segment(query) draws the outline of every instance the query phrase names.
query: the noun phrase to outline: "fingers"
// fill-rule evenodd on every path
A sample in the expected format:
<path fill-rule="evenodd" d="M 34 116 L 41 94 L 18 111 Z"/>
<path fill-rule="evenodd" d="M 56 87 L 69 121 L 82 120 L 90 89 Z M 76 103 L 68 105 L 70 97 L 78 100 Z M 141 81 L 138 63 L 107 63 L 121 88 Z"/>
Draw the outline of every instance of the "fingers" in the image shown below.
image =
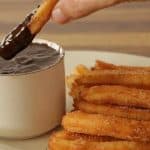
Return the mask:
<path fill-rule="evenodd" d="M 95 11 L 103 8 L 108 7 L 117 3 L 118 3 L 118 0 L 60 0 L 53 11 L 52 16 L 52 20 L 58 23 L 66 23 L 72 20 L 80 18 L 86 16 Z"/>

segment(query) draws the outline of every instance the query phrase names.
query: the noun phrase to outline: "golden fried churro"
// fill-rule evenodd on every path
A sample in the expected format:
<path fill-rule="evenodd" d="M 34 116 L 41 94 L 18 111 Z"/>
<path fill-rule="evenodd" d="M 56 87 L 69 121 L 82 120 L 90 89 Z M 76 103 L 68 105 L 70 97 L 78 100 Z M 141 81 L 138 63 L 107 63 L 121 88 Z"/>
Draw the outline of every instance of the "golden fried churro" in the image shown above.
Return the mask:
<path fill-rule="evenodd" d="M 88 101 L 86 102 L 97 104 L 109 104 L 114 105 L 134 107 L 141 108 L 150 108 L 150 90 L 146 90 L 140 89 L 130 88 L 122 86 L 109 86 L 106 85 L 102 86 L 95 86 L 87 88 L 79 87 L 74 88 L 71 93 L 73 95 L 74 99 Z"/>
<path fill-rule="evenodd" d="M 68 88 L 72 89 L 72 88 L 75 83 L 74 81 L 78 78 L 77 77 L 76 75 L 71 75 L 68 77 L 66 77 L 66 83 L 68 87 Z"/>
<path fill-rule="evenodd" d="M 78 78 L 74 81 L 79 85 L 91 86 L 98 85 L 122 85 L 132 87 L 134 87 L 146 89 L 150 89 L 150 72 L 138 72 L 134 71 L 120 70 L 97 70 L 93 71 L 90 71 L 83 75 L 78 76 Z"/>
<path fill-rule="evenodd" d="M 81 64 L 79 65 L 77 65 L 74 71 L 74 74 L 77 75 L 83 75 L 89 72 L 90 70 L 85 66 Z"/>
<path fill-rule="evenodd" d="M 80 110 L 87 113 L 96 114 L 100 114 L 112 116 L 127 118 L 131 119 L 140 120 L 150 121 L 150 109 L 139 109 L 126 107 L 122 107 L 113 105 L 99 105 L 86 102 L 85 101 L 75 100 L 74 105 L 77 110 Z"/>
<path fill-rule="evenodd" d="M 72 75 L 71 73 L 71 75 L 66 77 L 66 82 L 68 87 L 71 88 L 72 88 L 73 85 L 76 84 L 75 81 L 78 77 L 78 76 L 83 75 L 90 71 L 86 66 L 82 65 L 78 65 L 78 67 L 77 65 L 74 71 Z"/>
<path fill-rule="evenodd" d="M 28 24 L 28 28 L 29 28 L 32 34 L 37 34 L 48 21 L 50 19 L 52 11 L 58 1 L 59 0 L 43 0 L 43 2 L 37 10 L 35 14 L 32 16 L 31 20 Z"/>
<path fill-rule="evenodd" d="M 83 136 L 79 135 L 80 136 L 72 136 L 70 133 L 69 135 L 64 131 L 59 131 L 51 136 L 48 147 L 49 150 L 149 150 L 150 144 L 150 143 L 140 143 L 136 142 L 122 141 L 106 141 L 102 139 L 103 137 L 99 140 L 93 140 L 93 138 L 88 139 Z"/>
<path fill-rule="evenodd" d="M 116 65 L 109 63 L 99 60 L 97 60 L 95 66 L 91 69 L 96 70 L 102 70 L 100 69 L 105 70 L 105 69 L 116 70 L 121 70 L 136 71 L 141 71 L 139 72 L 144 71 L 150 71 L 150 67 L 149 66 L 145 67 L 134 66 L 130 66 Z"/>
<path fill-rule="evenodd" d="M 71 90 L 70 93 L 74 100 L 74 105 L 75 111 L 67 114 L 63 119 L 62 124 L 66 132 L 62 134 L 60 133 L 61 136 L 54 135 L 51 140 L 50 145 L 55 150 L 59 149 L 70 150 L 148 150 L 150 147 L 150 79 L 150 67 L 121 66 L 119 66 L 99 61 L 97 61 L 95 67 L 91 69 L 89 69 L 82 65 L 77 66 L 73 75 L 70 78 L 69 76 L 67 81 Z"/>
<path fill-rule="evenodd" d="M 123 139 L 127 140 L 140 141 L 150 142 L 150 121 L 139 121 L 131 119 L 122 118 L 111 116 L 107 116 L 99 114 L 90 114 L 79 111 L 74 111 L 76 112 L 68 113 L 63 119 L 62 124 L 65 130 L 69 131 L 70 132 L 87 134 L 91 135 L 104 136 L 108 136 Z"/>
<path fill-rule="evenodd" d="M 77 138 L 81 138 L 81 137 L 86 140 L 89 141 L 105 142 L 116 141 L 121 141 L 121 140 L 116 138 L 105 136 L 93 136 L 85 134 L 74 133 L 72 132 L 68 132 L 65 130 L 61 132 L 64 132 L 66 136 L 72 138 L 72 139 Z"/>

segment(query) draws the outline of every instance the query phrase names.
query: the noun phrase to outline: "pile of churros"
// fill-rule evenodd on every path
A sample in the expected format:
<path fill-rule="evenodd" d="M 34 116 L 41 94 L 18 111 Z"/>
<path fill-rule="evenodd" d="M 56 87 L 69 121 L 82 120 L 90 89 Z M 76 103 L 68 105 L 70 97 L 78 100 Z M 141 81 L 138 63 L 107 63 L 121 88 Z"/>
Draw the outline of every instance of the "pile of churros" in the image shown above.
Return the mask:
<path fill-rule="evenodd" d="M 67 78 L 67 82 L 70 89 L 70 94 L 73 98 L 74 102 L 74 110 L 65 116 L 62 121 L 62 125 L 64 129 L 53 134 L 50 139 L 49 144 L 49 149 L 52 150 L 150 150 L 150 67 L 117 66 L 115 65 L 100 61 L 96 61 L 95 66 L 89 69 L 82 65 L 77 66 L 74 73 Z"/>

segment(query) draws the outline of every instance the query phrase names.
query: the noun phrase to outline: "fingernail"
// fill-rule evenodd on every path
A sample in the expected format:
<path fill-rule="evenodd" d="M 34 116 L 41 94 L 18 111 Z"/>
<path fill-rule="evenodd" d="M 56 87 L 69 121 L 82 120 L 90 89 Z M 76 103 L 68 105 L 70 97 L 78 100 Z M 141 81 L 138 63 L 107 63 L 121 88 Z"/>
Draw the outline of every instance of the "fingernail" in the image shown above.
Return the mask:
<path fill-rule="evenodd" d="M 58 8 L 56 9 L 52 12 L 52 20 L 56 21 L 54 22 L 62 23 L 66 22 L 68 19 L 61 10 L 61 9 Z"/>

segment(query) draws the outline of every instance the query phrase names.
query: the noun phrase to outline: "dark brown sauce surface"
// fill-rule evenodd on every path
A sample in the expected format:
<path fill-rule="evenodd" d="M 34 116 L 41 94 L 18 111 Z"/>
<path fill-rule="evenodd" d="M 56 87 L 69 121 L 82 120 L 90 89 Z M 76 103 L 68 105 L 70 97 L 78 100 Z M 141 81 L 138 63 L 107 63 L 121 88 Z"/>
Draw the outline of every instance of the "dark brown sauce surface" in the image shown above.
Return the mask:
<path fill-rule="evenodd" d="M 6 60 L 2 58 L 0 58 L 0 74 L 13 74 L 28 73 L 43 69 L 49 68 L 51 66 L 57 63 L 60 59 L 62 54 L 61 54 L 60 50 L 56 50 L 52 48 L 45 44 L 34 44 L 32 43 L 25 49 L 16 55 L 13 59 L 9 60 Z"/>

